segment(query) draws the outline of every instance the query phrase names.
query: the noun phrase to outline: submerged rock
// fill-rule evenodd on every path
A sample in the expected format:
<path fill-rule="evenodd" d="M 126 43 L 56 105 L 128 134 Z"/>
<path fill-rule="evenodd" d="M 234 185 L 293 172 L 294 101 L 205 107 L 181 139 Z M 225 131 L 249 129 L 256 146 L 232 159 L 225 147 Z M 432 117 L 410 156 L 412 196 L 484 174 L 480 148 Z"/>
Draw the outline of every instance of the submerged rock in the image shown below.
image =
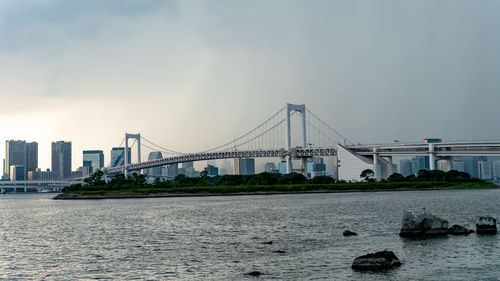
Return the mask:
<path fill-rule="evenodd" d="M 273 252 L 281 254 L 287 253 L 285 251 L 281 250 L 277 250 Z"/>
<path fill-rule="evenodd" d="M 401 264 L 399 260 L 396 256 L 392 251 L 379 251 L 381 252 L 372 253 L 362 256 L 358 257 L 353 261 L 352 268 L 356 270 L 380 270 L 389 269 L 396 266 L 400 266 Z"/>
<path fill-rule="evenodd" d="M 467 235 L 475 232 L 472 230 L 470 230 L 462 226 L 456 224 L 449 228 L 447 233 L 453 235 Z"/>
<path fill-rule="evenodd" d="M 347 230 L 346 229 L 343 233 L 343 236 L 354 236 L 358 235 L 357 233 Z"/>
<path fill-rule="evenodd" d="M 476 230 L 477 234 L 497 234 L 496 219 L 490 216 L 481 216 L 476 218 Z"/>
<path fill-rule="evenodd" d="M 265 244 L 269 245 L 273 244 L 273 241 L 266 241 L 268 242 L 264 242 L 261 244 Z"/>
<path fill-rule="evenodd" d="M 260 276 L 262 273 L 259 271 L 253 271 L 248 273 L 247 274 L 247 275 L 254 276 Z"/>
<path fill-rule="evenodd" d="M 437 217 L 425 211 L 425 210 L 421 213 L 416 213 L 409 211 L 405 210 L 403 213 L 402 227 L 400 231 L 400 236 L 405 237 L 420 237 L 433 236 L 446 235 L 448 232 L 448 221 Z"/>

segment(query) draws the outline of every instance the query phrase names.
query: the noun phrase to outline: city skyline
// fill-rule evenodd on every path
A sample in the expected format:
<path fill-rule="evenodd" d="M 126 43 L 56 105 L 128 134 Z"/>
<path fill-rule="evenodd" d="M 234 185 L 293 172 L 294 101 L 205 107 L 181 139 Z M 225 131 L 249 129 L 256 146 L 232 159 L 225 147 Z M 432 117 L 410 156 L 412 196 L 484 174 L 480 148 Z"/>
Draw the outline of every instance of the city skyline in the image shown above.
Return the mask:
<path fill-rule="evenodd" d="M 439 137 L 445 140 L 469 140 L 500 139 L 500 133 L 496 131 L 496 106 L 500 101 L 500 82 L 496 78 L 500 70 L 500 35 L 500 19 L 496 16 L 500 3 L 493 1 L 472 2 L 464 1 L 421 1 L 417 3 L 385 1 L 364 4 L 337 1 L 291 2 L 206 3 L 201 5 L 188 2 L 128 1 L 110 2 L 105 8 L 93 2 L 41 1 L 25 2 L 5 1 L 0 4 L 0 16 L 4 19 L 0 25 L 0 96 L 3 106 L 0 116 L 1 141 L 15 139 L 38 142 L 39 168 L 50 168 L 50 146 L 53 141 L 71 141 L 73 146 L 72 167 L 81 167 L 83 150 L 103 150 L 107 153 L 119 144 L 125 132 L 142 133 L 158 143 L 178 151 L 198 151 L 224 143 L 245 132 L 287 102 L 305 104 L 336 129 L 354 141 L 364 143 L 420 140 L 424 137 Z M 5 158 L 5 151 L 0 150 L 0 159 Z M 209 115 L 211 125 L 203 124 Z M 204 136 L 203 144 L 198 141 L 200 135 Z M 212 134 L 215 125 L 219 133 Z"/>

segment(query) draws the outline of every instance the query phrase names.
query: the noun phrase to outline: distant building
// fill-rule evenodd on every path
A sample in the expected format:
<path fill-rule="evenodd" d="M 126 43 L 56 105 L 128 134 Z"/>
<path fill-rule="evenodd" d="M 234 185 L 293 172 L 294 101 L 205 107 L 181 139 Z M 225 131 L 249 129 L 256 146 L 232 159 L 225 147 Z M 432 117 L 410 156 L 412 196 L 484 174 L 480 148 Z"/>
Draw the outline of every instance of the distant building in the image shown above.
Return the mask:
<path fill-rule="evenodd" d="M 83 165 L 84 167 L 89 166 L 88 164 L 90 161 L 90 173 L 96 172 L 97 170 L 101 170 L 104 166 L 104 154 L 102 150 L 84 150 L 83 153 Z"/>
<path fill-rule="evenodd" d="M 23 140 L 8 140 L 5 147 L 6 147 L 4 163 L 4 178 L 10 178 L 10 166 L 16 166 L 16 165 L 24 167 L 24 173 L 23 177 L 26 179 L 29 171 L 35 171 L 38 167 L 38 143 L 35 142 L 27 143 Z"/>
<path fill-rule="evenodd" d="M 424 143 L 440 143 L 443 141 L 439 138 L 426 138 L 425 140 L 424 138 Z"/>
<path fill-rule="evenodd" d="M 9 171 L 11 181 L 18 181 L 25 180 L 25 171 L 24 166 L 20 165 L 14 165 L 10 166 L 10 173 Z"/>
<path fill-rule="evenodd" d="M 485 180 L 490 180 L 492 179 L 491 174 L 491 163 L 487 161 L 479 161 L 478 164 L 478 174 L 480 179 Z"/>
<path fill-rule="evenodd" d="M 282 174 L 287 174 L 287 172 L 286 161 L 281 161 L 279 164 L 279 173 Z"/>
<path fill-rule="evenodd" d="M 412 161 L 409 159 L 401 159 L 400 162 L 399 170 L 400 174 L 401 174 L 406 177 L 412 174 L 413 174 Z"/>
<path fill-rule="evenodd" d="M 438 170 L 440 170 L 446 172 L 450 171 L 452 168 L 452 162 L 450 160 L 442 159 L 437 161 L 437 166 Z"/>
<path fill-rule="evenodd" d="M 236 174 L 241 175 L 251 175 L 255 174 L 255 159 L 251 158 L 242 158 L 240 159 L 235 159 L 235 163 L 234 167 L 237 167 Z"/>
<path fill-rule="evenodd" d="M 218 176 L 218 167 L 211 165 L 207 165 L 207 167 L 203 170 L 207 172 L 207 176 Z"/>
<path fill-rule="evenodd" d="M 178 165 L 177 163 L 175 164 L 167 165 L 167 176 L 170 177 L 176 177 L 178 174 Z"/>
<path fill-rule="evenodd" d="M 451 162 L 452 170 L 460 171 L 461 172 L 465 172 L 465 163 L 462 161 L 453 161 Z"/>
<path fill-rule="evenodd" d="M 125 157 L 125 153 L 124 155 L 125 148 L 123 147 L 113 147 L 111 151 L 111 161 L 110 166 L 113 167 L 123 166 L 124 165 Z M 127 149 L 128 163 L 129 165 L 131 162 L 131 150 L 129 149 Z"/>
<path fill-rule="evenodd" d="M 264 168 L 264 172 L 271 173 L 276 170 L 276 164 L 273 162 L 267 162 L 266 164 L 265 162 Z"/>
<path fill-rule="evenodd" d="M 313 178 L 317 176 L 325 176 L 326 174 L 326 166 L 324 162 L 324 159 L 320 157 L 313 157 L 312 165 L 312 169 L 310 177 Z"/>
<path fill-rule="evenodd" d="M 52 160 L 51 164 L 52 168 L 51 170 L 57 173 L 59 179 L 63 179 L 70 178 L 72 171 L 71 167 L 72 163 L 72 149 L 71 142 L 58 141 L 56 142 L 52 142 Z"/>
<path fill-rule="evenodd" d="M 51 171 L 48 169 L 45 171 L 41 171 L 40 169 L 36 169 L 36 171 L 30 171 L 28 174 L 28 180 L 55 180 L 57 179 L 57 175 L 56 173 Z"/>
<path fill-rule="evenodd" d="M 186 162 L 182 163 L 182 168 L 184 171 L 186 176 L 189 177 L 197 177 L 199 176 L 199 172 L 197 172 L 194 168 L 193 162 Z"/>
<path fill-rule="evenodd" d="M 420 156 L 412 158 L 412 170 L 413 174 L 419 173 L 417 172 L 420 170 L 429 170 L 429 157 L 427 156 Z"/>
<path fill-rule="evenodd" d="M 160 167 L 149 168 L 147 171 L 147 175 L 151 177 L 156 177 L 163 176 L 162 169 L 161 165 Z M 160 159 L 164 158 L 163 157 L 162 153 L 158 151 L 153 151 L 155 152 L 150 152 L 148 156 L 148 161 Z"/>
<path fill-rule="evenodd" d="M 494 180 L 500 180 L 500 161 L 494 161 L 493 164 L 493 176 Z"/>

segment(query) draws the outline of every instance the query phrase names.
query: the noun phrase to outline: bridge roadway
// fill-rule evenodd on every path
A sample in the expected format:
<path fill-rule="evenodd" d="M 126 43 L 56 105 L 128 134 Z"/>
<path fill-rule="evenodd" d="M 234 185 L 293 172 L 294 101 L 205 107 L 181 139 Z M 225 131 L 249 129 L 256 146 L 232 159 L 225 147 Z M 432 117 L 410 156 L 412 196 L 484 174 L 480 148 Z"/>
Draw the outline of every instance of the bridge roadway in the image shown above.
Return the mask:
<path fill-rule="evenodd" d="M 335 155 L 335 148 L 305 148 L 297 147 L 290 150 L 281 149 L 261 150 L 235 151 L 211 152 L 206 152 L 187 154 L 142 162 L 130 164 L 126 167 L 127 171 L 134 171 L 173 164 L 195 161 L 223 159 L 244 158 L 285 158 L 286 156 L 290 156 L 295 159 L 318 156 L 331 156 Z M 116 174 L 124 172 L 124 166 L 118 166 L 104 169 L 106 174 Z"/>
<path fill-rule="evenodd" d="M 404 144 L 400 143 L 384 144 L 358 145 L 350 145 L 345 147 L 352 151 L 365 156 L 371 156 L 375 154 L 381 157 L 404 156 L 425 156 L 431 153 L 436 157 L 469 156 L 500 156 L 500 141 L 478 141 L 474 142 L 461 142 L 419 143 L 408 143 Z"/>
<path fill-rule="evenodd" d="M 75 183 L 81 182 L 81 178 L 80 180 L 46 180 L 24 181 L 0 181 L 0 193 L 9 192 L 60 192 L 63 188 Z"/>

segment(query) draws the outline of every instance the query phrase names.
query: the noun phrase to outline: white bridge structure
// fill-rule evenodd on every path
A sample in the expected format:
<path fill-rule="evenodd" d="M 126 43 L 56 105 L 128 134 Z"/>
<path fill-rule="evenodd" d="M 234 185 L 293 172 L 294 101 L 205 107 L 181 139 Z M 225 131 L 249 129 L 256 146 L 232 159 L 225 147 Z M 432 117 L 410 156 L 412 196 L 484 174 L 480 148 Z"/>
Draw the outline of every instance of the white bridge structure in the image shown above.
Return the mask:
<path fill-rule="evenodd" d="M 75 183 L 81 182 L 81 180 L 41 180 L 39 181 L 0 181 L 0 193 L 30 192 L 60 192 L 63 188 Z"/>
<path fill-rule="evenodd" d="M 339 179 L 350 180 L 359 180 L 360 171 L 367 168 L 374 169 L 376 179 L 386 178 L 395 171 L 392 164 L 392 158 L 400 156 L 428 156 L 430 170 L 435 169 L 436 160 L 449 160 L 454 156 L 500 156 L 500 141 L 464 142 L 447 142 L 429 143 L 425 142 L 411 143 L 371 144 L 366 145 L 356 144 L 340 134 L 303 105 L 288 104 L 255 128 L 232 141 L 205 151 L 189 153 L 175 151 L 156 144 L 138 134 L 125 134 L 124 142 L 127 152 L 129 139 L 134 139 L 133 147 L 137 143 L 137 162 L 128 164 L 128 153 L 125 153 L 126 160 L 124 165 L 115 167 L 108 167 L 104 169 L 105 174 L 110 176 L 122 173 L 126 175 L 132 171 L 140 171 L 150 168 L 186 162 L 209 160 L 241 158 L 279 158 L 286 162 L 286 173 L 295 172 L 305 173 L 305 163 L 308 158 L 319 156 L 333 156 Z M 146 161 L 141 161 L 141 149 L 162 152 L 163 158 Z M 302 165 L 300 169 L 293 169 L 292 160 L 302 160 Z"/>

